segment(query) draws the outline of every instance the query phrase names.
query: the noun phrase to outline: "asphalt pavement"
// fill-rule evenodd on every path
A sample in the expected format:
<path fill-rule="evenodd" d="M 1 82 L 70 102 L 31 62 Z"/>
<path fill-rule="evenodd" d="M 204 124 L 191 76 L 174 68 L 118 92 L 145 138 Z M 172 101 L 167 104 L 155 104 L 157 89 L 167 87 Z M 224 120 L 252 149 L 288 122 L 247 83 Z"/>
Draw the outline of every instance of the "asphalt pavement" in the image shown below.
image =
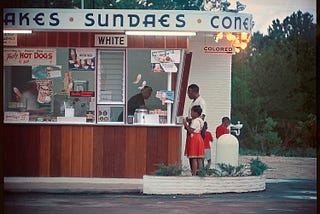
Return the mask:
<path fill-rule="evenodd" d="M 98 191 L 80 192 L 68 192 L 20 191 L 10 191 L 6 190 L 4 197 L 4 213 L 9 214 L 21 213 L 26 214 L 58 214 L 62 213 L 75 214 L 83 214 L 87 213 L 94 214 L 106 213 L 123 214 L 127 213 L 138 214 L 150 213 L 155 214 L 170 213 L 168 214 L 222 213 L 231 214 L 238 213 L 281 214 L 303 213 L 310 214 L 317 213 L 317 199 L 316 180 L 274 179 L 267 179 L 267 183 L 266 190 L 260 192 L 238 193 L 207 194 L 197 195 L 145 195 L 138 191 L 130 191 L 114 192 Z"/>
<path fill-rule="evenodd" d="M 7 214 L 66 214 L 98 214 L 103 213 L 122 214 L 142 214 L 146 213 L 159 214 L 195 214 L 224 213 L 228 214 L 247 213 L 270 214 L 283 214 L 301 213 L 310 214 L 317 213 L 317 200 L 316 159 L 281 158 L 273 157 L 262 157 L 271 169 L 266 171 L 266 187 L 265 191 L 242 193 L 228 193 L 193 195 L 143 195 L 142 190 L 143 184 L 141 179 L 113 178 L 97 178 L 31 177 L 4 177 L 4 194 L 3 211 Z"/>

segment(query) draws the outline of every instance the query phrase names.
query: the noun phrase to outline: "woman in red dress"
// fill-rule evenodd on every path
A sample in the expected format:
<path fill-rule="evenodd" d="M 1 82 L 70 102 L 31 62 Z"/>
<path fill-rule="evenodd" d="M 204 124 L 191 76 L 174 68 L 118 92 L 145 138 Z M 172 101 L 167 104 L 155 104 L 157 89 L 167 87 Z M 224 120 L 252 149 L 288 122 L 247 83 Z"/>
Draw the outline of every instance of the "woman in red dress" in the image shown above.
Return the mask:
<path fill-rule="evenodd" d="M 198 169 L 201 169 L 202 165 L 202 160 L 204 157 L 204 144 L 203 139 L 201 135 L 201 131 L 203 127 L 204 123 L 202 119 L 200 118 L 202 111 L 201 107 L 198 105 L 192 107 L 191 112 L 192 121 L 189 124 L 185 118 L 183 122 L 185 129 L 186 129 L 188 134 L 187 139 L 185 151 L 185 155 L 190 159 L 192 175 L 195 176 Z"/>

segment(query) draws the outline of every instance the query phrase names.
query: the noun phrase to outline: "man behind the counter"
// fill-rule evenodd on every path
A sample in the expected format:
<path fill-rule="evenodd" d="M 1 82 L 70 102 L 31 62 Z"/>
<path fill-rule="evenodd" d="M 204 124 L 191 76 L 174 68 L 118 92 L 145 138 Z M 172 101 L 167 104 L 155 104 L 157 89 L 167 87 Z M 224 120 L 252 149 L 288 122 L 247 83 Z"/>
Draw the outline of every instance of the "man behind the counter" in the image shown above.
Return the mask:
<path fill-rule="evenodd" d="M 141 92 L 131 97 L 128 101 L 128 115 L 134 115 L 135 110 L 141 108 L 142 108 L 146 109 L 145 101 L 144 100 L 149 98 L 151 96 L 153 89 L 149 86 L 144 86 L 142 90 L 141 88 Z"/>
<path fill-rule="evenodd" d="M 14 88 L 14 91 L 16 95 L 17 101 L 24 104 L 26 108 L 26 111 L 32 114 L 42 115 L 47 113 L 47 109 L 46 108 L 42 108 L 41 109 L 40 104 L 37 99 L 39 91 L 37 85 L 35 81 L 31 80 L 26 83 L 26 90 L 21 94 L 19 90 L 16 88 Z"/>

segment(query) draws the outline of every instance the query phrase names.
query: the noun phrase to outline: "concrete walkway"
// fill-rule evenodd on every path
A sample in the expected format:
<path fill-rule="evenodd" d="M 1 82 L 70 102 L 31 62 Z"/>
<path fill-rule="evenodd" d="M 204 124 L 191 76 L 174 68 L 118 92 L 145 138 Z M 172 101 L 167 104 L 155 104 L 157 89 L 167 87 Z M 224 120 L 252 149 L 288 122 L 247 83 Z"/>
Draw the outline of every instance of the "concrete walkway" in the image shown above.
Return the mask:
<path fill-rule="evenodd" d="M 30 192 L 31 193 L 89 193 L 93 194 L 102 193 L 143 193 L 143 186 L 142 179 L 110 178 L 86 178 L 54 177 L 40 178 L 18 177 L 5 177 L 4 180 L 4 188 L 6 192 L 26 193 Z M 275 183 L 288 182 L 288 179 L 266 179 L 266 183 Z"/>
<path fill-rule="evenodd" d="M 267 164 L 270 169 L 266 170 L 264 174 L 266 178 L 283 179 L 300 179 L 317 180 L 317 158 L 290 157 L 272 156 L 244 156 L 240 155 L 239 158 L 239 163 L 249 163 L 251 159 L 255 159 L 257 157 L 264 163 Z"/>
<path fill-rule="evenodd" d="M 86 178 L 64 177 L 4 177 L 4 187 L 5 191 L 12 192 L 35 192 L 58 193 L 138 193 L 142 192 L 142 185 L 143 187 L 142 179 L 112 178 Z"/>
<path fill-rule="evenodd" d="M 122 178 L 91 178 L 69 177 L 4 177 L 4 190 L 10 192 L 35 192 L 58 193 L 142 193 L 143 185 L 142 179 Z M 261 161 L 267 164 L 271 168 L 266 171 L 264 175 L 267 179 L 267 183 L 285 179 L 297 179 L 316 180 L 316 158 L 273 157 L 260 156 Z M 239 156 L 239 163 L 248 163 L 251 158 L 256 158 L 256 156 Z"/>

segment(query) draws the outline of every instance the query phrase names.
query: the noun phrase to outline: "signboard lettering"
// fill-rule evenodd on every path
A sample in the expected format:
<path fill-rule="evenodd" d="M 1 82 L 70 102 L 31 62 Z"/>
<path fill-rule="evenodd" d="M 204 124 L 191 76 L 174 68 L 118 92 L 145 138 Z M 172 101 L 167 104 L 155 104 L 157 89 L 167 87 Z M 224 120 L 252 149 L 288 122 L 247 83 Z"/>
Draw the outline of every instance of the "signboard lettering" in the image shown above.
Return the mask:
<path fill-rule="evenodd" d="M 2 34 L 4 35 L 3 38 L 3 45 L 6 46 L 17 46 L 17 34 L 6 33 Z"/>
<path fill-rule="evenodd" d="M 234 54 L 234 48 L 229 46 L 205 46 L 203 49 L 204 53 L 209 54 Z"/>
<path fill-rule="evenodd" d="M 18 29 L 20 28 L 50 30 L 64 29 L 73 30 L 108 30 L 112 31 L 127 30 L 150 30 L 173 31 L 201 31 L 205 32 L 218 31 L 224 32 L 226 31 L 251 33 L 253 25 L 252 14 L 243 13 L 204 11 L 193 11 L 171 10 L 135 10 L 134 12 L 126 10 L 120 10 L 84 9 L 80 10 L 76 9 L 47 9 L 29 9 L 9 8 L 5 8 L 3 18 L 3 28 L 9 28 Z"/>
<path fill-rule="evenodd" d="M 96 34 L 95 37 L 95 46 L 110 46 L 115 47 L 113 46 L 122 47 L 126 47 L 127 45 L 127 36 L 125 35 L 115 35 L 117 34 L 112 35 Z"/>
<path fill-rule="evenodd" d="M 4 51 L 3 58 L 4 65 L 9 66 L 17 66 L 22 65 L 20 66 L 29 65 L 55 65 L 56 63 L 56 50 L 54 49 L 31 49 L 11 48 L 7 48 L 2 51 Z"/>

